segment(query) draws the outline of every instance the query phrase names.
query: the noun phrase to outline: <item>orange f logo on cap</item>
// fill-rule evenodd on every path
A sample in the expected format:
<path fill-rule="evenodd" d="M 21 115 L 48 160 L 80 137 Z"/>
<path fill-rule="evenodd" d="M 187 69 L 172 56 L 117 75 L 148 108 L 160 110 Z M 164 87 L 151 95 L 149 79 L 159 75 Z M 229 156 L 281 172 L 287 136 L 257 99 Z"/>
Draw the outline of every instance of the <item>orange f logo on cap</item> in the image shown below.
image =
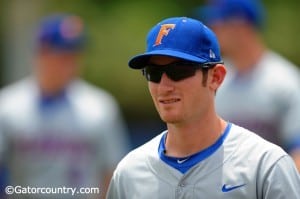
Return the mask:
<path fill-rule="evenodd" d="M 156 39 L 154 46 L 160 45 L 163 37 L 168 35 L 168 34 L 170 30 L 175 28 L 175 24 L 165 24 L 161 25 L 161 27 Z"/>

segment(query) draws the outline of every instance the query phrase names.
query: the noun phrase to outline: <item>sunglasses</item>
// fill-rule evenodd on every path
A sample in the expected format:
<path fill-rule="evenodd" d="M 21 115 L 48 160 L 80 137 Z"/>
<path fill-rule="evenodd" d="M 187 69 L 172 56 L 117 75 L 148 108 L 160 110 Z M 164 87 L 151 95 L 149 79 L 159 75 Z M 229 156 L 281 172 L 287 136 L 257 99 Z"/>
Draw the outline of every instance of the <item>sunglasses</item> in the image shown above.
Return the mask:
<path fill-rule="evenodd" d="M 165 73 L 170 79 L 174 81 L 178 81 L 191 77 L 195 75 L 197 70 L 202 69 L 200 70 L 208 69 L 213 67 L 217 64 L 223 62 L 214 62 L 206 63 L 202 64 L 193 62 L 184 62 L 180 61 L 182 62 L 176 62 L 169 64 L 165 65 L 161 65 L 149 64 L 141 71 L 147 80 L 155 83 L 159 83 L 161 80 L 162 75 Z"/>

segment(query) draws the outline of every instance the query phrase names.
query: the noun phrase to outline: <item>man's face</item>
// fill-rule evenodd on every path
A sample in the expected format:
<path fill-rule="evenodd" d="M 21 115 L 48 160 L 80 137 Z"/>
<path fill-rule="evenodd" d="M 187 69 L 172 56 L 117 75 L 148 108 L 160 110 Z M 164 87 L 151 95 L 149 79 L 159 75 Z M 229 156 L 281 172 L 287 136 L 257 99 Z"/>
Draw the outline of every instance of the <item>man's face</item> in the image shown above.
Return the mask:
<path fill-rule="evenodd" d="M 221 49 L 223 55 L 226 56 L 231 57 L 229 56 L 234 56 L 235 53 L 241 50 L 241 48 L 239 44 L 239 39 L 242 35 L 241 31 L 243 27 L 247 26 L 247 24 L 244 20 L 234 19 L 229 19 L 223 21 L 221 20 L 214 23 L 210 25 L 210 28 L 214 31 L 217 36 Z"/>
<path fill-rule="evenodd" d="M 197 70 L 195 75 L 179 81 L 173 81 L 164 73 L 159 83 L 149 81 L 148 86 L 153 100 L 157 110 L 162 120 L 167 123 L 174 123 L 178 124 L 201 119 L 205 113 L 206 113 L 213 102 L 213 98 L 210 91 L 208 86 L 203 86 L 202 81 L 203 75 L 201 70 Z M 157 65 L 166 65 L 177 61 L 179 60 L 171 57 L 161 56 L 151 56 L 149 63 Z"/>
<path fill-rule="evenodd" d="M 61 52 L 51 51 L 48 51 L 41 53 L 38 60 L 37 69 L 38 76 L 42 84 L 50 89 L 54 92 L 56 91 L 54 90 L 60 90 L 64 88 L 73 78 L 77 76 L 78 68 L 79 55 L 77 53 L 71 52 Z"/>

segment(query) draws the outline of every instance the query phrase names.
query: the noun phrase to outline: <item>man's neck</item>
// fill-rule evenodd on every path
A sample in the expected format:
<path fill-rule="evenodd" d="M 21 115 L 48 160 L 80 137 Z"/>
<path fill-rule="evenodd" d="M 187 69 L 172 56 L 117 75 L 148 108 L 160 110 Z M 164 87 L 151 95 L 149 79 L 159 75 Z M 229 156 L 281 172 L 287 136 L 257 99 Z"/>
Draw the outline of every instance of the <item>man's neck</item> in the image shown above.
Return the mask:
<path fill-rule="evenodd" d="M 215 143 L 217 139 L 221 136 L 225 129 L 227 124 L 225 121 L 218 117 L 215 117 L 215 119 L 211 120 L 194 121 L 194 122 L 182 125 L 168 124 L 168 133 L 166 141 L 166 153 L 168 156 L 179 157 L 184 157 L 189 156 L 198 152 L 210 146 Z"/>

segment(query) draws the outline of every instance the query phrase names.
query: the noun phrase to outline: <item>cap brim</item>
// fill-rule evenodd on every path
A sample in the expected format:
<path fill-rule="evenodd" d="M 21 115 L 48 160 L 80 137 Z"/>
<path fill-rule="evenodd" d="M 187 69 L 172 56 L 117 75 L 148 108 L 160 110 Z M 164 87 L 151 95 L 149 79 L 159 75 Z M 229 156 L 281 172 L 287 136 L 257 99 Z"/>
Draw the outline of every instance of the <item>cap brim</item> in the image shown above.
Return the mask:
<path fill-rule="evenodd" d="M 168 56 L 176 58 L 183 59 L 189 61 L 201 63 L 205 63 L 209 61 L 205 59 L 204 59 L 181 52 L 176 51 L 172 50 L 156 50 L 150 52 L 138 55 L 134 57 L 130 60 L 128 64 L 129 66 L 130 67 L 134 69 L 141 69 L 145 67 L 148 63 L 150 57 L 155 56 Z"/>

